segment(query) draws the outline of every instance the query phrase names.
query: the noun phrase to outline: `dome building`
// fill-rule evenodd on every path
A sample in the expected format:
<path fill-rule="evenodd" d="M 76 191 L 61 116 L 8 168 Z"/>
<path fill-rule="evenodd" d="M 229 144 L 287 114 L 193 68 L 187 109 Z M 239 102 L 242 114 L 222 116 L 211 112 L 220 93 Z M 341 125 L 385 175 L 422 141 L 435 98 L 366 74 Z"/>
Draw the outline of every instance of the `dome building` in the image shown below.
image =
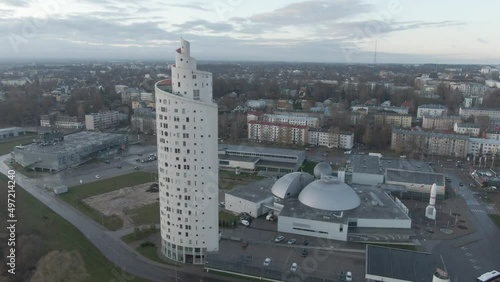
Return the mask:
<path fill-rule="evenodd" d="M 326 163 L 320 163 L 315 166 L 314 171 L 315 181 L 310 174 L 309 178 L 299 173 L 284 175 L 281 183 L 276 182 L 273 188 L 273 195 L 285 195 L 279 203 L 278 232 L 332 239 L 343 241 L 357 241 L 363 238 L 365 230 L 371 232 L 375 229 L 380 228 L 381 235 L 388 230 L 393 234 L 401 234 L 403 240 L 409 239 L 411 232 L 411 221 L 404 208 L 395 203 L 389 195 L 377 187 L 357 184 L 354 188 L 333 176 L 331 166 Z M 307 179 L 308 181 L 297 181 L 297 179 Z M 281 185 L 288 182 L 292 185 Z M 275 190 L 281 192 L 275 194 Z"/>
<path fill-rule="evenodd" d="M 360 204 L 360 198 L 352 188 L 346 184 L 341 182 L 336 178 L 332 176 L 323 176 L 322 178 L 307 185 L 299 194 L 298 199 L 301 203 L 309 207 L 321 210 L 337 212 L 341 212 L 357 208 Z"/>

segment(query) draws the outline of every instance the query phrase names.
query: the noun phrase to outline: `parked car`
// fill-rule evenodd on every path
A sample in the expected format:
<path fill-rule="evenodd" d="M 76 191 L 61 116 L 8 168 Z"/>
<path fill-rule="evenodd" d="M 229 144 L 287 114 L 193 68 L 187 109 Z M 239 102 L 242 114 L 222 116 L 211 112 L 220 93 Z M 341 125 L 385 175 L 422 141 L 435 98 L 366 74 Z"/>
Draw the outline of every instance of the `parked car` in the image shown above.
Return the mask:
<path fill-rule="evenodd" d="M 100 176 L 99 175 L 95 175 L 95 176 L 96 179 L 100 179 Z"/>
<path fill-rule="evenodd" d="M 346 278 L 345 281 L 352 281 L 352 274 L 349 270 L 346 274 Z"/>
<path fill-rule="evenodd" d="M 303 245 L 307 246 L 308 245 L 308 241 L 306 240 L 304 240 L 303 243 Z"/>
<path fill-rule="evenodd" d="M 243 225 L 248 227 L 250 224 L 251 223 L 247 220 L 242 220 L 239 222 Z"/>
<path fill-rule="evenodd" d="M 293 239 L 288 240 L 288 244 L 293 245 L 291 244 L 295 244 L 297 240 L 292 238 Z"/>
<path fill-rule="evenodd" d="M 307 249 L 303 249 L 302 254 L 301 252 L 301 256 L 304 258 L 307 257 L 308 253 L 308 250 Z"/>
<path fill-rule="evenodd" d="M 134 167 L 135 170 L 139 170 L 139 167 L 135 166 L 137 167 Z"/>
<path fill-rule="evenodd" d="M 108 160 L 106 160 L 105 163 L 108 164 L 111 162 Z"/>
<path fill-rule="evenodd" d="M 277 243 L 281 242 L 285 239 L 284 236 L 281 236 L 281 235 L 277 237 L 273 240 Z"/>
<path fill-rule="evenodd" d="M 297 263 L 293 262 L 295 263 L 292 263 L 290 270 L 292 272 L 296 272 L 298 267 Z"/>
<path fill-rule="evenodd" d="M 469 186 L 475 188 L 476 186 L 474 183 L 470 183 Z"/>
<path fill-rule="evenodd" d="M 465 185 L 461 182 L 460 181 L 459 186 L 463 187 L 461 186 L 463 186 Z"/>
<path fill-rule="evenodd" d="M 263 265 L 265 266 L 269 266 L 272 260 L 270 259 L 272 258 L 266 258 L 264 261 Z"/>

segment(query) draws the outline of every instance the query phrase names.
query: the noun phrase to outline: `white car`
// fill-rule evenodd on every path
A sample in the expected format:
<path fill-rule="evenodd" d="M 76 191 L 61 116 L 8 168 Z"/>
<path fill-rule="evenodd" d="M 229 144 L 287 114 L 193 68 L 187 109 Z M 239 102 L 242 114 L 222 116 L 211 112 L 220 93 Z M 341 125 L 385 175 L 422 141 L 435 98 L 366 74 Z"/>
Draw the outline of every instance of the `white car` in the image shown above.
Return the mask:
<path fill-rule="evenodd" d="M 290 270 L 292 272 L 296 272 L 298 267 L 297 264 L 298 263 L 293 262 L 295 263 L 292 263 Z"/>
<path fill-rule="evenodd" d="M 346 274 L 346 281 L 352 281 L 352 274 L 349 270 Z"/>
<path fill-rule="evenodd" d="M 250 222 L 246 220 L 241 220 L 240 223 L 243 224 L 243 225 L 248 227 L 250 224 Z"/>
<path fill-rule="evenodd" d="M 272 260 L 270 259 L 272 258 L 266 258 L 264 261 L 263 265 L 265 266 L 269 266 Z"/>
<path fill-rule="evenodd" d="M 96 179 L 100 179 L 100 176 L 99 175 L 95 175 L 95 176 Z"/>

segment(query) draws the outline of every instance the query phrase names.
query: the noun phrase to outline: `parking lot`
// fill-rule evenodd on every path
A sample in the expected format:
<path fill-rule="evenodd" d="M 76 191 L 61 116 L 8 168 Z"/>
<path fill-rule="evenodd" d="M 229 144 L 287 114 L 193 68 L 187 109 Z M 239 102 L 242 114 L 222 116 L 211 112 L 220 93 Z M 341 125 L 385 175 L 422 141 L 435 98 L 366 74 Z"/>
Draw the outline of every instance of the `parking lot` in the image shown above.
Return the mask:
<path fill-rule="evenodd" d="M 351 271 L 355 281 L 364 279 L 364 263 L 365 257 L 363 245 L 311 237 L 307 237 L 284 233 L 277 233 L 277 221 L 267 221 L 263 216 L 252 221 L 249 227 L 241 225 L 236 228 L 221 228 L 223 238 L 220 242 L 220 250 L 218 254 L 210 254 L 207 267 L 217 268 L 260 277 L 265 277 L 285 281 L 337 281 L 341 272 Z M 293 262 L 297 263 L 297 269 L 294 273 L 290 269 Z M 276 243 L 274 239 L 280 235 L 284 237 L 283 241 Z M 269 266 L 264 266 L 264 261 L 267 257 L 271 259 Z M 296 239 L 296 244 L 288 244 L 289 239 Z M 248 246 L 243 247 L 240 240 L 248 242 Z M 307 255 L 303 256 L 304 249 L 306 249 Z M 307 240 L 307 247 L 303 244 Z"/>

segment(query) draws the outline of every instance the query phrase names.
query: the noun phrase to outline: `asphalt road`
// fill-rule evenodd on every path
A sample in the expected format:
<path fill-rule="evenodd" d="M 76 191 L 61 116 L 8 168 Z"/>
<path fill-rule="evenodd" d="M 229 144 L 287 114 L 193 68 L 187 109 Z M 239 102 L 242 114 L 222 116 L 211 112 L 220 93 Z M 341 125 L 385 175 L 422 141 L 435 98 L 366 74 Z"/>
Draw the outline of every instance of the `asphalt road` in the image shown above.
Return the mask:
<path fill-rule="evenodd" d="M 471 219 L 477 230 L 475 233 L 456 239 L 437 242 L 435 241 L 428 241 L 423 244 L 428 247 L 434 255 L 442 257 L 448 272 L 453 282 L 470 281 L 474 281 L 477 277 L 486 272 L 500 269 L 500 231 L 494 223 L 488 218 L 487 210 L 483 203 L 479 201 L 475 198 L 473 193 L 467 186 L 471 182 L 460 169 L 448 168 L 444 165 L 443 172 L 452 179 L 451 186 L 457 189 L 457 194 L 465 200 L 471 212 Z M 465 183 L 463 187 L 459 186 L 459 182 Z"/>
<path fill-rule="evenodd" d="M 36 186 L 36 180 L 27 178 L 18 173 L 16 179 L 17 184 L 43 203 L 72 224 L 84 234 L 92 244 L 96 246 L 103 254 L 106 258 L 112 262 L 124 271 L 123 273 L 113 273 L 118 281 L 130 281 L 130 276 L 124 272 L 152 281 L 177 281 L 181 282 L 202 281 L 236 281 L 236 279 L 225 280 L 224 278 L 208 273 L 203 272 L 203 268 L 199 266 L 186 265 L 178 269 L 172 266 L 156 264 L 150 262 L 139 256 L 128 248 L 122 243 L 112 237 L 107 230 L 66 203 L 60 200 L 52 194 L 44 191 Z M 10 156 L 4 155 L 0 157 L 0 172 L 6 174 L 9 169 L 5 162 Z"/>

